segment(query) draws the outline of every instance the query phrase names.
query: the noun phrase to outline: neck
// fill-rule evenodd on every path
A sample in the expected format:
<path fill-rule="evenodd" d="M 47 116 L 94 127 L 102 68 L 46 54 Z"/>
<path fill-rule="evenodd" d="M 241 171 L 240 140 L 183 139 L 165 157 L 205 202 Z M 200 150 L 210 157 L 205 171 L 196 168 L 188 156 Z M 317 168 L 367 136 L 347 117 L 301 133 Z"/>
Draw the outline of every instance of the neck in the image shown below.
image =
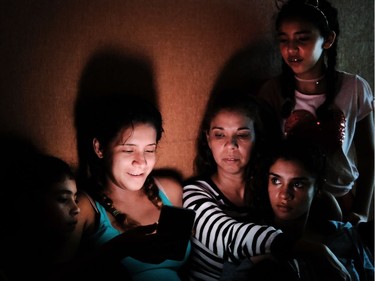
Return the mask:
<path fill-rule="evenodd" d="M 245 187 L 245 182 L 243 178 L 243 175 L 234 175 L 222 173 L 217 173 L 212 176 L 212 179 L 215 183 L 220 189 L 228 189 L 232 191 L 236 191 L 243 190 Z"/>
<path fill-rule="evenodd" d="M 298 236 L 302 235 L 302 234 L 306 227 L 307 219 L 307 214 L 304 215 L 296 219 L 290 220 L 286 220 L 275 218 L 275 226 L 281 228 L 284 232 L 289 234 L 292 235 Z"/>
<path fill-rule="evenodd" d="M 232 176 L 230 177 L 216 174 L 212 176 L 212 180 L 225 196 L 228 199 L 234 204 L 240 207 L 246 206 L 248 202 L 245 202 L 245 183 L 242 176 Z"/>
<path fill-rule="evenodd" d="M 299 82 L 304 83 L 313 83 L 317 85 L 319 85 L 319 84 L 324 77 L 325 77 L 325 72 L 324 74 L 317 78 L 311 79 L 303 79 L 295 75 L 295 79 Z"/>

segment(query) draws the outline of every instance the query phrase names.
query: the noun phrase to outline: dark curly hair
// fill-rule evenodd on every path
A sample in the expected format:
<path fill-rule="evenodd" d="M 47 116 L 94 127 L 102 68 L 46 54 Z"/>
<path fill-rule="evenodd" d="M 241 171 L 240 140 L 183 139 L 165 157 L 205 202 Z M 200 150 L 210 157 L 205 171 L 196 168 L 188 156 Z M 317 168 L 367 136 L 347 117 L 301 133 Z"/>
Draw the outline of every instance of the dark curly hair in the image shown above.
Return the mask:
<path fill-rule="evenodd" d="M 247 92 L 231 89 L 224 89 L 219 93 L 212 97 L 208 101 L 205 113 L 201 123 L 199 133 L 196 144 L 197 149 L 197 153 L 194 160 L 194 171 L 197 176 L 212 176 L 217 170 L 217 165 L 207 141 L 206 132 L 209 131 L 212 119 L 222 110 L 229 110 L 242 113 L 254 121 L 255 141 L 252 150 L 252 154 L 249 162 L 246 167 L 244 178 L 246 185 L 246 202 L 251 206 L 253 199 L 253 177 L 257 170 L 257 165 L 261 157 L 262 151 L 269 147 L 271 139 L 274 141 L 278 139 L 279 134 L 275 134 L 279 130 L 271 130 L 268 126 L 269 122 L 267 121 L 268 115 L 265 110 L 264 106 L 260 102 L 255 95 Z M 270 137 L 271 134 L 275 136 Z"/>
<path fill-rule="evenodd" d="M 256 191 L 259 208 L 266 219 L 270 221 L 273 217 L 273 212 L 269 201 L 268 190 L 268 179 L 270 167 L 278 160 L 281 159 L 289 161 L 296 161 L 309 173 L 315 178 L 315 186 L 318 192 L 322 187 L 325 181 L 325 175 L 326 155 L 320 146 L 308 141 L 302 142 L 295 139 L 284 139 L 276 145 L 270 148 L 266 155 L 262 155 L 264 156 L 260 169 L 260 173 L 257 178 Z"/>
<path fill-rule="evenodd" d="M 115 95 L 98 97 L 92 104 L 96 110 L 96 114 L 92 117 L 91 128 L 86 128 L 89 132 L 88 137 L 90 138 L 87 144 L 91 143 L 86 149 L 87 157 L 87 163 L 80 163 L 81 167 L 80 183 L 82 184 L 80 187 L 100 202 L 102 201 L 102 191 L 106 173 L 104 160 L 98 158 L 92 146 L 92 142 L 95 137 L 98 140 L 102 148 L 106 148 L 117 135 L 125 128 L 133 128 L 137 124 L 150 124 L 156 131 L 156 142 L 160 140 L 164 131 L 161 113 L 154 104 L 140 97 L 117 94 Z M 160 209 L 162 204 L 158 192 L 158 188 L 155 183 L 151 172 L 144 184 L 143 190 L 151 202 Z M 125 213 L 120 216 L 115 216 L 119 223 L 127 228 L 138 224 L 129 220 Z"/>

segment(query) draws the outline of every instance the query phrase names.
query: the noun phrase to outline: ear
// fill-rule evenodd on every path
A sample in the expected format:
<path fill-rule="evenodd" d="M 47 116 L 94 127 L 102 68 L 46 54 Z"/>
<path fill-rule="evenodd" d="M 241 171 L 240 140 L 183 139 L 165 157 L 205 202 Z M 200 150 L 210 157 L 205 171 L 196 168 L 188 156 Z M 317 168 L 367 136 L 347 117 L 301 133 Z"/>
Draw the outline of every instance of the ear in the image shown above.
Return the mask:
<path fill-rule="evenodd" d="M 328 49 L 334 44 L 336 36 L 336 33 L 333 31 L 331 31 L 330 35 L 327 37 L 323 45 L 324 50 L 325 49 Z"/>
<path fill-rule="evenodd" d="M 103 158 L 103 154 L 102 149 L 101 149 L 99 140 L 96 138 L 94 138 L 93 141 L 93 148 L 95 152 L 95 153 L 98 157 L 99 158 Z"/>

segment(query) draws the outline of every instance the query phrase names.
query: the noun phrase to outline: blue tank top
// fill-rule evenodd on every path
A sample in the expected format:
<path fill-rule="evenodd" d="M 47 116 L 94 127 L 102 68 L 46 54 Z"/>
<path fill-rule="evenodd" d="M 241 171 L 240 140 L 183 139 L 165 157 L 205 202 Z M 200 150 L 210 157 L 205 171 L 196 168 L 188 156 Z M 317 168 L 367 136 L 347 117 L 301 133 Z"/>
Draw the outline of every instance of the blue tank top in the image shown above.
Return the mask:
<path fill-rule="evenodd" d="M 191 245 L 189 241 L 186 251 L 185 257 L 182 261 L 170 260 L 165 260 L 164 262 L 157 264 L 153 264 L 145 263 L 130 257 L 127 257 L 121 260 L 121 264 L 124 266 L 131 276 L 133 281 L 159 280 L 168 281 L 180 281 L 178 274 L 178 269 L 184 265 L 189 257 L 191 249 Z M 93 245 L 99 245 L 103 244 L 116 236 L 121 234 L 121 232 L 112 226 L 112 225 L 104 207 L 99 202 L 94 201 L 99 213 L 99 222 L 97 230 L 88 238 Z M 164 205 L 172 205 L 172 204 L 164 192 L 159 188 L 159 195 Z"/>

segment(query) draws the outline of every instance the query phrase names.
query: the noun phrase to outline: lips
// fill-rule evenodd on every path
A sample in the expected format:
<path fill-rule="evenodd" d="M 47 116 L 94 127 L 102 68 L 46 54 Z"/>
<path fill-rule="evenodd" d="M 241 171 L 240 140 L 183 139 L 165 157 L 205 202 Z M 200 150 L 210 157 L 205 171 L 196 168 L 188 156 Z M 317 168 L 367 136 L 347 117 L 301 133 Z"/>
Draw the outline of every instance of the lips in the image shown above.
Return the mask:
<path fill-rule="evenodd" d="M 138 177 L 143 175 L 143 173 L 128 173 L 129 175 L 134 177 Z"/>
<path fill-rule="evenodd" d="M 281 212 L 286 213 L 291 211 L 292 209 L 292 208 L 286 205 L 282 204 L 278 204 L 277 207 L 277 209 Z"/>
<path fill-rule="evenodd" d="M 67 224 L 74 226 L 78 223 L 78 220 L 75 220 L 70 222 Z"/>
<path fill-rule="evenodd" d="M 297 63 L 302 61 L 302 59 L 298 57 L 289 57 L 288 60 L 289 63 Z"/>
<path fill-rule="evenodd" d="M 233 157 L 225 157 L 227 158 L 223 158 L 223 162 L 224 161 L 228 163 L 233 163 L 238 161 L 238 159 Z"/>
<path fill-rule="evenodd" d="M 67 223 L 67 231 L 73 231 L 75 228 L 78 222 L 76 219 L 75 221 L 74 221 Z"/>

